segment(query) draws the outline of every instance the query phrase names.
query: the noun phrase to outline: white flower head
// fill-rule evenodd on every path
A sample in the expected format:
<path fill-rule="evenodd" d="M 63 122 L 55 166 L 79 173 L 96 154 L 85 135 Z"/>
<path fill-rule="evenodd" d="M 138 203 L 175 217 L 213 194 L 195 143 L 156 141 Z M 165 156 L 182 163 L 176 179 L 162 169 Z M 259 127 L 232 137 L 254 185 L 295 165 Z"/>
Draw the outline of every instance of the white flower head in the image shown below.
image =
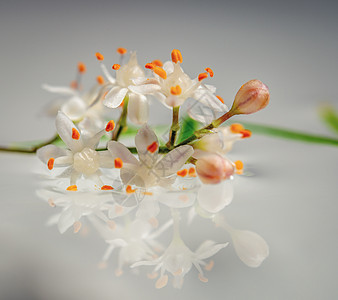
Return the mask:
<path fill-rule="evenodd" d="M 114 163 L 109 152 L 107 151 L 97 151 L 95 150 L 102 136 L 107 132 L 113 130 L 114 126 L 114 121 L 109 121 L 105 129 L 90 137 L 81 134 L 81 132 L 67 116 L 63 113 L 59 112 L 56 118 L 56 127 L 59 135 L 66 145 L 68 149 L 61 148 L 54 145 L 48 145 L 41 148 L 36 152 L 41 161 L 47 164 L 49 170 L 51 170 L 55 167 L 68 167 L 61 176 L 66 177 L 70 177 L 70 189 L 76 189 L 76 181 L 82 176 L 91 179 L 101 186 L 104 185 L 103 184 L 100 178 L 101 175 L 100 168 L 109 168 L 113 167 Z"/>
<path fill-rule="evenodd" d="M 139 130 L 135 138 L 135 142 L 138 153 L 139 159 L 138 161 L 125 146 L 119 142 L 111 141 L 108 144 L 108 149 L 114 158 L 115 166 L 120 168 L 120 175 L 122 182 L 126 185 L 134 185 L 138 187 L 147 188 L 157 186 L 169 187 L 174 182 L 175 178 L 173 175 L 185 164 L 187 160 L 193 153 L 193 147 L 186 145 L 175 148 L 162 157 L 159 153 L 159 142 L 154 132 L 145 124 Z"/>

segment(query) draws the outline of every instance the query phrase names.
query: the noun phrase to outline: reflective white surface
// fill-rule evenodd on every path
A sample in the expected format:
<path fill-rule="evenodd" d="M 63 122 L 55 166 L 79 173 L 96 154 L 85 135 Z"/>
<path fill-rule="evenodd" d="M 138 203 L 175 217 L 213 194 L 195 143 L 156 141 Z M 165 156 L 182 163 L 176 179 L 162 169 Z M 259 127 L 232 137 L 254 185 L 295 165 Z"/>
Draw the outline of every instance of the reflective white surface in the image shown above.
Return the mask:
<path fill-rule="evenodd" d="M 0 26 L 2 45 L 0 83 L 1 89 L 0 144 L 16 140 L 30 140 L 50 137 L 54 132 L 53 121 L 36 117 L 42 105 L 53 98 L 39 88 L 41 83 L 66 85 L 73 77 L 77 60 L 86 61 L 89 70 L 84 82 L 91 84 L 100 71 L 93 53 L 100 51 L 106 55 L 107 64 L 116 63 L 118 59 L 113 50 L 119 46 L 138 50 L 141 65 L 155 58 L 166 60 L 173 48 L 181 49 L 184 60 L 183 68 L 191 75 L 198 74 L 208 65 L 216 72 L 212 83 L 217 86 L 219 94 L 229 103 L 240 86 L 249 79 L 258 78 L 267 84 L 271 91 L 271 102 L 268 108 L 258 114 L 246 117 L 247 121 L 267 124 L 331 135 L 318 119 L 316 111 L 318 102 L 325 100 L 337 103 L 338 51 L 337 21 L 333 13 L 337 6 L 329 3 L 319 6 L 307 2 L 294 4 L 249 3 L 236 6 L 219 2 L 198 3 L 192 1 L 162 4 L 147 2 L 141 3 L 88 3 L 80 2 L 71 4 L 60 2 L 5 5 L 1 10 Z M 155 290 L 153 282 L 145 277 L 126 273 L 117 279 L 114 274 L 114 257 L 106 270 L 97 270 L 97 264 L 105 249 L 105 243 L 91 230 L 86 237 L 68 232 L 61 236 L 55 227 L 49 228 L 43 225 L 53 212 L 49 206 L 36 197 L 35 193 L 39 180 L 32 172 L 43 167 L 33 155 L 0 154 L 1 201 L 0 206 L 0 299 L 7 299 L 191 299 L 220 298 L 235 299 L 337 299 L 336 279 L 338 274 L 336 255 L 338 247 L 337 192 L 338 149 L 330 146 L 306 144 L 256 135 L 236 145 L 229 158 L 241 159 L 255 176 L 237 178 L 235 185 L 235 199 L 223 213 L 234 227 L 252 230 L 263 236 L 270 246 L 270 255 L 260 268 L 252 269 L 242 264 L 231 245 L 215 255 L 215 268 L 208 274 L 209 282 L 205 284 L 200 282 L 195 271 L 188 274 L 182 290 L 175 290 L 169 285 L 161 290 Z M 206 220 L 198 219 L 182 231 L 188 245 L 195 249 L 212 231 L 212 238 L 221 243 L 230 238 Z M 161 106 L 155 105 L 152 112 L 167 112 Z M 154 118 L 153 123 L 164 120 Z"/>

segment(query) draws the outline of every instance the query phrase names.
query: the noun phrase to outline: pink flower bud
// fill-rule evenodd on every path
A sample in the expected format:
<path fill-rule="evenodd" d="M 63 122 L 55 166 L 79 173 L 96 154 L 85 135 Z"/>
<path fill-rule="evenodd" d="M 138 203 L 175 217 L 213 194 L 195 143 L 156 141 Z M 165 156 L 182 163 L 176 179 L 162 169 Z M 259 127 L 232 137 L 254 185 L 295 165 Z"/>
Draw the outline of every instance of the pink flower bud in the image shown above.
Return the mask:
<path fill-rule="evenodd" d="M 258 80 L 250 80 L 241 87 L 237 93 L 234 100 L 231 110 L 234 114 L 249 114 L 254 113 L 262 109 L 268 105 L 270 97 L 269 90 L 267 86 Z"/>
<path fill-rule="evenodd" d="M 219 155 L 215 154 L 211 154 L 202 157 L 197 160 L 196 165 L 196 170 L 199 177 L 203 183 L 208 184 L 215 184 L 219 183 L 223 180 L 227 179 L 234 174 L 234 165 L 228 160 Z"/>

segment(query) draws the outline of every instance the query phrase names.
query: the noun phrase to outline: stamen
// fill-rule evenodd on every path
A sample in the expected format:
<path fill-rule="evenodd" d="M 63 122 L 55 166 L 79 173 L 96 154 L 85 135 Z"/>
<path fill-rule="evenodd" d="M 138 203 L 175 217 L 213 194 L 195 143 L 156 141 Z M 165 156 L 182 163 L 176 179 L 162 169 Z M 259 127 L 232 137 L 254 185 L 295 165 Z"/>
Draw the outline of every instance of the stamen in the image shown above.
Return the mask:
<path fill-rule="evenodd" d="M 179 200 L 183 202 L 183 203 L 187 203 L 189 201 L 189 197 L 186 195 L 180 195 L 179 198 Z"/>
<path fill-rule="evenodd" d="M 123 162 L 120 158 L 116 158 L 114 161 L 114 164 L 115 168 L 119 169 L 123 167 Z"/>
<path fill-rule="evenodd" d="M 122 214 L 122 213 L 124 209 L 121 205 L 116 205 L 115 208 L 115 212 L 117 215 Z"/>
<path fill-rule="evenodd" d="M 172 62 L 176 63 L 178 62 L 182 63 L 183 61 L 183 59 L 181 53 L 178 49 L 174 49 L 171 53 Z"/>
<path fill-rule="evenodd" d="M 205 71 L 209 73 L 210 77 L 213 77 L 214 75 L 214 73 L 212 69 L 208 67 L 204 69 L 206 70 Z"/>
<path fill-rule="evenodd" d="M 245 130 L 245 129 L 242 124 L 237 123 L 233 123 L 235 124 L 230 125 L 230 131 L 233 133 L 239 133 Z"/>
<path fill-rule="evenodd" d="M 204 283 L 207 283 L 208 281 L 209 280 L 200 273 L 198 275 L 199 280 Z"/>
<path fill-rule="evenodd" d="M 123 270 L 121 269 L 117 269 L 115 270 L 115 274 L 118 278 L 119 277 L 123 274 Z"/>
<path fill-rule="evenodd" d="M 147 147 L 147 149 L 150 153 L 154 153 L 158 148 L 158 145 L 156 141 L 155 141 Z"/>
<path fill-rule="evenodd" d="M 186 169 L 182 169 L 184 170 L 177 171 L 177 175 L 183 177 L 184 177 L 188 174 L 188 170 Z"/>
<path fill-rule="evenodd" d="M 101 270 L 107 268 L 107 263 L 105 261 L 101 261 L 100 263 L 99 261 L 98 268 L 99 269 Z"/>
<path fill-rule="evenodd" d="M 153 194 L 154 193 L 150 192 L 144 191 L 146 192 L 142 192 L 142 194 L 148 196 L 152 196 Z"/>
<path fill-rule="evenodd" d="M 53 169 L 54 165 L 55 158 L 54 160 L 54 158 L 50 158 L 47 163 L 48 169 L 51 170 Z"/>
<path fill-rule="evenodd" d="M 120 47 L 121 48 L 117 48 L 117 53 L 121 54 L 119 55 L 124 55 L 127 51 L 127 49 Z"/>
<path fill-rule="evenodd" d="M 182 274 L 183 271 L 182 268 L 180 268 L 172 274 L 175 276 L 178 276 Z"/>
<path fill-rule="evenodd" d="M 76 221 L 76 223 L 75 221 L 73 225 L 74 231 L 74 233 L 78 233 L 80 231 L 82 224 L 80 221 Z"/>
<path fill-rule="evenodd" d="M 196 177 L 196 172 L 195 168 L 191 167 L 190 169 L 189 167 L 188 173 L 190 177 Z"/>
<path fill-rule="evenodd" d="M 182 92 L 182 90 L 180 86 L 178 85 L 174 87 L 171 87 L 170 92 L 172 95 L 180 95 Z"/>
<path fill-rule="evenodd" d="M 152 63 L 147 63 L 145 66 L 145 68 L 153 70 L 156 65 Z"/>
<path fill-rule="evenodd" d="M 66 188 L 68 189 L 65 190 L 70 191 L 77 191 L 77 185 L 72 185 Z"/>
<path fill-rule="evenodd" d="M 158 218 L 153 217 L 148 220 L 148 221 L 153 228 L 157 228 L 159 224 L 158 220 L 156 219 Z"/>
<path fill-rule="evenodd" d="M 104 84 L 104 80 L 103 76 L 100 75 L 96 77 L 96 79 L 98 83 L 98 84 L 103 85 Z"/>
<path fill-rule="evenodd" d="M 101 53 L 97 52 L 96 51 L 96 55 L 95 53 L 97 59 L 100 61 L 103 61 L 104 59 L 104 57 Z"/>
<path fill-rule="evenodd" d="M 168 282 L 168 275 L 163 275 L 165 276 L 161 276 L 156 282 L 155 287 L 158 289 L 160 289 L 166 286 Z"/>
<path fill-rule="evenodd" d="M 49 198 L 48 203 L 51 207 L 55 207 L 56 205 L 54 201 L 52 200 L 54 199 L 50 199 Z"/>
<path fill-rule="evenodd" d="M 149 279 L 153 279 L 157 278 L 158 274 L 157 272 L 152 272 L 154 273 L 148 273 L 147 276 Z"/>
<path fill-rule="evenodd" d="M 163 65 L 162 61 L 157 59 L 158 60 L 153 60 L 152 63 L 154 65 L 160 67 L 164 66 Z"/>
<path fill-rule="evenodd" d="M 129 194 L 135 193 L 136 191 L 136 189 L 132 189 L 131 185 L 127 185 L 126 189 L 126 193 Z"/>
<path fill-rule="evenodd" d="M 213 260 L 209 260 L 211 261 L 206 265 L 205 265 L 204 269 L 207 271 L 211 271 L 214 265 L 214 261 Z"/>
<path fill-rule="evenodd" d="M 109 220 L 108 222 L 107 220 L 107 224 L 110 229 L 113 230 L 116 228 L 116 224 L 113 220 Z"/>
<path fill-rule="evenodd" d="M 74 80 L 70 82 L 70 87 L 73 89 L 78 89 L 78 82 L 75 80 Z"/>
<path fill-rule="evenodd" d="M 103 185 L 101 188 L 101 190 L 112 190 L 115 189 L 111 186 L 107 185 Z"/>
<path fill-rule="evenodd" d="M 238 160 L 234 162 L 236 169 L 236 173 L 240 175 L 241 174 L 243 174 L 243 170 L 244 166 L 243 162 L 239 160 Z"/>
<path fill-rule="evenodd" d="M 84 63 L 80 62 L 78 64 L 78 69 L 79 73 L 85 73 L 86 71 L 86 65 Z"/>
<path fill-rule="evenodd" d="M 72 128 L 72 138 L 76 140 L 79 140 L 80 138 L 80 133 L 79 132 L 76 128 Z"/>
<path fill-rule="evenodd" d="M 154 73 L 155 73 L 163 79 L 166 79 L 167 77 L 166 71 L 160 67 L 156 66 L 155 65 L 153 69 Z"/>
<path fill-rule="evenodd" d="M 215 96 L 224 104 L 224 102 L 223 98 L 218 95 Z"/>
<path fill-rule="evenodd" d="M 198 80 L 201 81 L 208 77 L 208 73 L 200 73 L 198 76 Z"/>
<path fill-rule="evenodd" d="M 247 138 L 251 137 L 252 134 L 250 130 L 246 129 L 240 132 L 242 134 L 242 138 Z"/>
<path fill-rule="evenodd" d="M 114 64 L 112 67 L 113 70 L 119 70 L 120 69 L 120 65 L 118 64 Z"/>
<path fill-rule="evenodd" d="M 112 120 L 110 120 L 107 124 L 105 130 L 108 132 L 112 131 L 113 129 L 114 131 L 115 126 L 115 122 Z"/>

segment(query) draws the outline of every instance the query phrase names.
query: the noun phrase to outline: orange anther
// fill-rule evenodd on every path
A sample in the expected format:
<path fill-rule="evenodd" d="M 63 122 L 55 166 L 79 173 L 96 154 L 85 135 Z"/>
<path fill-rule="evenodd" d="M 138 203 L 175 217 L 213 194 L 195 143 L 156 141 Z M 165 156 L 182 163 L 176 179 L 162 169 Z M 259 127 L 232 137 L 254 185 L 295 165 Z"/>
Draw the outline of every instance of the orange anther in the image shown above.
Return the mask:
<path fill-rule="evenodd" d="M 206 70 L 205 71 L 209 73 L 210 77 L 213 77 L 214 75 L 214 73 L 212 69 L 208 67 L 204 69 Z"/>
<path fill-rule="evenodd" d="M 72 128 L 72 138 L 76 140 L 79 140 L 80 138 L 80 133 L 79 132 L 76 128 Z"/>
<path fill-rule="evenodd" d="M 80 62 L 78 64 L 78 71 L 81 73 L 85 73 L 86 71 L 86 65 L 84 63 Z"/>
<path fill-rule="evenodd" d="M 186 169 L 184 169 L 177 172 L 178 177 L 179 176 L 184 177 L 188 174 L 188 170 Z"/>
<path fill-rule="evenodd" d="M 242 138 L 247 138 L 251 137 L 252 134 L 250 130 L 244 129 L 246 130 L 241 131 L 240 133 L 242 134 Z"/>
<path fill-rule="evenodd" d="M 235 124 L 230 125 L 230 131 L 233 133 L 239 133 L 245 130 L 245 129 L 242 124 L 237 123 L 233 123 Z"/>
<path fill-rule="evenodd" d="M 191 167 L 190 169 L 189 167 L 188 173 L 190 177 L 196 177 L 196 172 L 195 168 Z"/>
<path fill-rule="evenodd" d="M 163 65 L 162 61 L 157 59 L 158 60 L 153 60 L 152 63 L 154 65 L 160 67 L 164 66 Z"/>
<path fill-rule="evenodd" d="M 75 80 L 74 80 L 70 82 L 70 87 L 74 89 L 78 89 L 78 82 Z"/>
<path fill-rule="evenodd" d="M 120 69 L 120 65 L 118 64 L 114 64 L 112 67 L 113 70 L 119 70 Z"/>
<path fill-rule="evenodd" d="M 146 192 L 146 191 L 141 194 L 151 196 L 154 194 L 151 192 Z"/>
<path fill-rule="evenodd" d="M 145 66 L 145 68 L 153 70 L 151 69 L 155 69 L 154 68 L 156 65 L 152 63 L 147 63 Z"/>
<path fill-rule="evenodd" d="M 155 141 L 147 147 L 147 149 L 150 153 L 154 153 L 158 148 L 158 143 Z"/>
<path fill-rule="evenodd" d="M 111 186 L 107 185 L 103 185 L 101 188 L 101 190 L 112 190 L 115 189 Z"/>
<path fill-rule="evenodd" d="M 206 78 L 208 77 L 208 73 L 200 73 L 198 76 L 198 80 L 201 81 Z"/>
<path fill-rule="evenodd" d="M 100 75 L 96 77 L 96 79 L 98 83 L 98 84 L 103 85 L 104 84 L 104 80 L 103 76 Z"/>
<path fill-rule="evenodd" d="M 121 54 L 119 55 L 124 55 L 127 51 L 127 49 L 120 47 L 121 48 L 117 48 L 117 53 Z"/>
<path fill-rule="evenodd" d="M 175 86 L 171 87 L 170 92 L 172 95 L 180 95 L 182 92 L 182 90 L 180 86 L 178 84 L 177 86 L 173 87 Z"/>
<path fill-rule="evenodd" d="M 132 189 L 131 185 L 127 185 L 126 190 L 126 191 L 128 194 L 135 193 L 136 189 Z"/>
<path fill-rule="evenodd" d="M 122 168 L 123 166 L 123 162 L 120 158 L 116 158 L 114 161 L 114 164 L 115 168 Z"/>
<path fill-rule="evenodd" d="M 237 170 L 242 170 L 244 166 L 243 162 L 240 160 L 238 160 L 234 162 Z"/>
<path fill-rule="evenodd" d="M 72 185 L 66 188 L 68 189 L 65 190 L 70 191 L 77 191 L 77 185 Z"/>
<path fill-rule="evenodd" d="M 166 79 L 167 77 L 166 71 L 160 67 L 156 66 L 155 65 L 153 69 L 154 73 L 155 73 L 163 79 Z"/>
<path fill-rule="evenodd" d="M 104 59 L 104 57 L 101 53 L 97 52 L 96 51 L 96 55 L 95 53 L 97 59 L 100 61 L 103 61 Z"/>
<path fill-rule="evenodd" d="M 112 120 L 110 120 L 107 124 L 105 130 L 108 132 L 112 131 L 115 127 L 115 122 Z"/>
<path fill-rule="evenodd" d="M 119 106 L 120 107 L 124 107 L 124 99 Z"/>
<path fill-rule="evenodd" d="M 171 57 L 173 62 L 175 63 L 179 62 L 182 63 L 183 61 L 183 59 L 180 51 L 176 49 L 174 49 L 171 53 Z"/>
<path fill-rule="evenodd" d="M 54 165 L 55 158 L 54 160 L 54 158 L 50 158 L 47 163 L 48 169 L 51 170 L 53 169 Z"/>
<path fill-rule="evenodd" d="M 218 95 L 215 96 L 224 104 L 224 102 L 223 98 Z"/>

